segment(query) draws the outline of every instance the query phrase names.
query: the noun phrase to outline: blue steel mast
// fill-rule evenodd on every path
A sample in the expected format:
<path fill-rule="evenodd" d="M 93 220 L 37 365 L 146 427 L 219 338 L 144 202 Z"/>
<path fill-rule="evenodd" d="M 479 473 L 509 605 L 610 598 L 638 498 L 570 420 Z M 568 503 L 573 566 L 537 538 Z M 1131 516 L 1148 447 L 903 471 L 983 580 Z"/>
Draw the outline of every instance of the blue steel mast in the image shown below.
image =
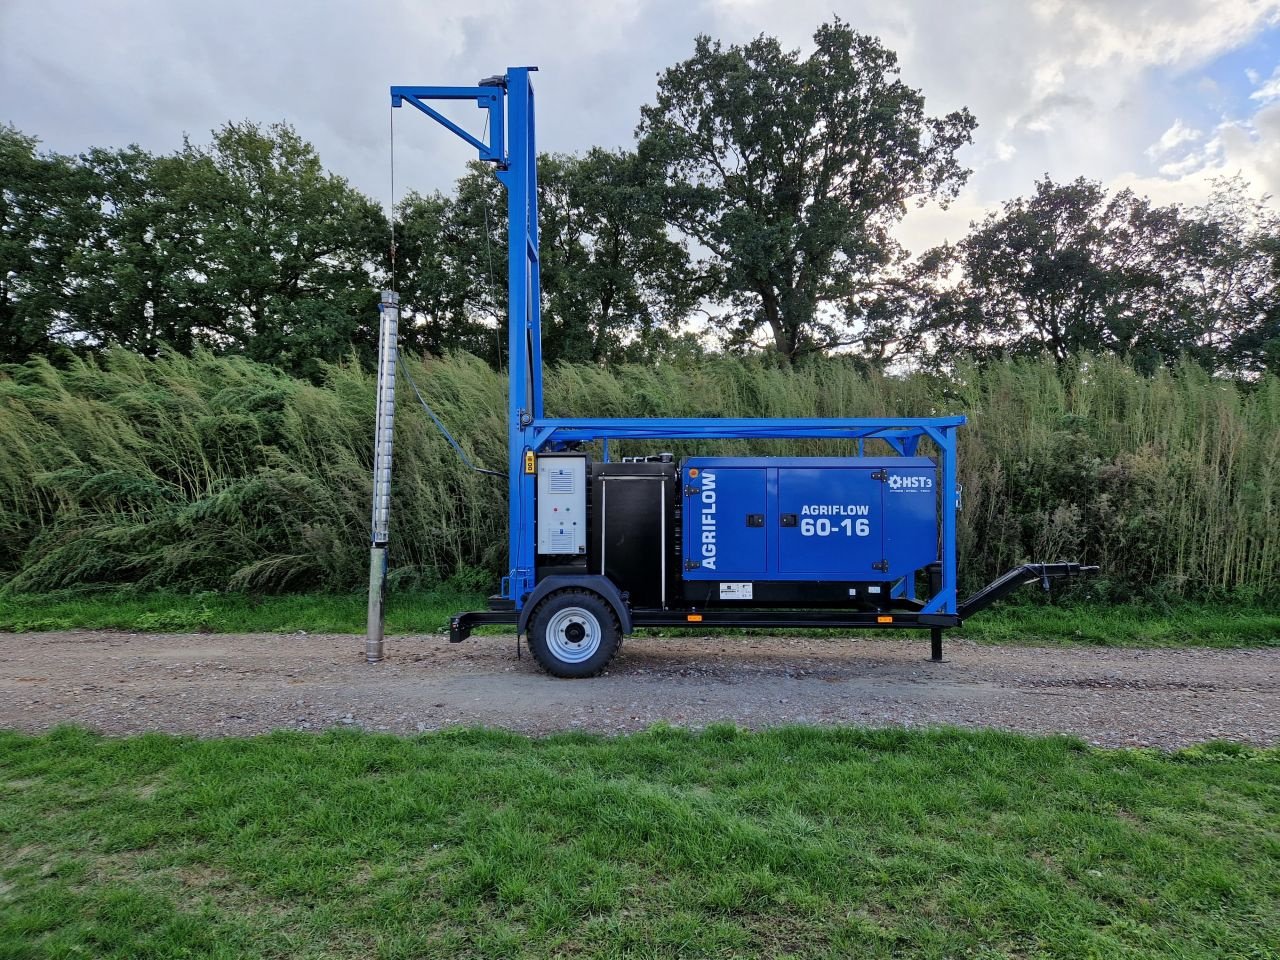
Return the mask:
<path fill-rule="evenodd" d="M 533 588 L 535 555 L 534 530 L 535 475 L 523 461 L 536 450 L 533 440 L 534 425 L 543 415 L 540 309 L 541 299 L 537 191 L 534 93 L 529 75 L 536 67 L 509 68 L 506 78 L 509 148 L 508 163 L 496 173 L 508 191 L 508 213 L 509 419 L 509 574 L 503 590 L 504 596 L 517 600 Z"/>
<path fill-rule="evenodd" d="M 512 67 L 504 76 L 489 78 L 476 87 L 394 86 L 390 89 L 393 108 L 409 103 L 476 148 L 482 161 L 496 163 L 498 180 L 506 187 L 508 203 L 508 450 L 509 572 L 503 583 L 503 595 L 517 602 L 532 589 L 534 572 L 533 513 L 535 475 L 524 467 L 526 454 L 534 453 L 534 423 L 543 417 L 539 257 L 534 92 L 529 76 L 536 67 Z M 477 138 L 434 109 L 428 100 L 474 101 L 478 108 L 488 111 L 488 143 Z"/>

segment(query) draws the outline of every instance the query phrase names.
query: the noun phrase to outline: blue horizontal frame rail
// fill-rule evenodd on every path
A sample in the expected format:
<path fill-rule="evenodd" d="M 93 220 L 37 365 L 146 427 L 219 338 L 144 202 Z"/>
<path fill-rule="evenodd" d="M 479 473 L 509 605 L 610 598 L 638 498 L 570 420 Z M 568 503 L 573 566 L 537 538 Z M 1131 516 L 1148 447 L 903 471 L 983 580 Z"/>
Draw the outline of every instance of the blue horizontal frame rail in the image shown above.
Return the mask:
<path fill-rule="evenodd" d="M 600 441 L 607 447 L 609 439 L 849 439 L 857 442 L 859 456 L 866 440 L 879 439 L 901 456 L 914 456 L 920 440 L 927 437 L 938 447 L 941 468 L 942 588 L 924 604 L 923 613 L 956 613 L 956 429 L 965 423 L 965 417 L 785 419 L 773 418 L 546 418 L 543 414 L 539 258 L 534 93 L 530 77 L 537 67 L 509 67 L 506 73 L 475 86 L 391 86 L 392 107 L 409 104 L 476 149 L 481 160 L 492 162 L 508 196 L 508 495 L 509 570 L 502 582 L 502 595 L 520 609 L 535 583 L 535 477 L 524 469 L 525 454 L 562 449 L 569 444 Z M 431 101 L 471 101 L 488 113 L 488 142 L 472 134 L 431 106 Z"/>
<path fill-rule="evenodd" d="M 967 420 L 963 415 L 939 418 L 612 418 L 608 419 L 580 418 L 539 419 L 533 422 L 540 449 L 548 442 L 562 443 L 591 441 L 603 439 L 790 439 L 823 438 L 846 439 L 884 439 L 901 452 L 893 441 L 937 435 L 963 425 Z"/>

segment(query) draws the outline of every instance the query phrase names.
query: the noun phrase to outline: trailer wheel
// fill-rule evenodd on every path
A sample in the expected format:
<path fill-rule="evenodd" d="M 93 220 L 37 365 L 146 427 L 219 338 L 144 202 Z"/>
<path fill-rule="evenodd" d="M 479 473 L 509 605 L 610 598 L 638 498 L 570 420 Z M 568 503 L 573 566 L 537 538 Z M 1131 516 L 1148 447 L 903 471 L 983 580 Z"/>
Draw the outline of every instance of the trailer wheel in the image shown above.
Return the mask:
<path fill-rule="evenodd" d="M 598 595 L 586 590 L 568 588 L 549 594 L 535 609 L 530 620 L 528 635 L 530 649 L 538 662 L 549 674 L 564 678 L 584 678 L 597 675 L 612 659 L 622 643 L 620 625 L 611 606 Z"/>

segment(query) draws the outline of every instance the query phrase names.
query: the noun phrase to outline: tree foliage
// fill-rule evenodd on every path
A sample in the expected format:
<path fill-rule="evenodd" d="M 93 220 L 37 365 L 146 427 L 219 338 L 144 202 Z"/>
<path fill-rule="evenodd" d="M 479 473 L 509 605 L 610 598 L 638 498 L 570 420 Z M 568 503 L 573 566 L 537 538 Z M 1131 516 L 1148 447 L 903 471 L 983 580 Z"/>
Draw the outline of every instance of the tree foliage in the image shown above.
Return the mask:
<path fill-rule="evenodd" d="M 1181 279 L 1197 308 L 1193 354 L 1205 367 L 1235 373 L 1280 372 L 1280 212 L 1264 198 L 1252 197 L 1242 178 L 1221 181 L 1209 203 L 1190 212 L 1199 234 L 1198 255 Z"/>
<path fill-rule="evenodd" d="M 886 281 L 904 257 L 891 232 L 913 200 L 949 200 L 968 176 L 955 157 L 957 149 L 970 141 L 975 119 L 963 109 L 939 118 L 926 115 L 922 93 L 899 80 L 896 54 L 837 19 L 816 30 L 812 55 L 784 50 L 776 39 L 762 36 L 745 45 L 726 47 L 706 36 L 697 37 L 694 56 L 661 74 L 655 103 L 642 109 L 641 148 L 665 173 L 664 207 L 669 221 L 706 251 L 706 271 L 725 307 L 719 316 L 734 342 L 749 342 L 764 330 L 779 354 L 786 357 L 858 342 L 886 296 Z"/>
<path fill-rule="evenodd" d="M 1257 373 L 1275 363 L 1280 346 L 1276 325 L 1276 276 L 1265 238 L 1275 236 L 1279 219 L 1260 202 L 1249 201 L 1240 183 L 1221 184 L 1212 203 L 1194 210 L 1157 206 L 1125 189 L 1109 195 L 1099 183 L 1082 179 L 1059 185 L 1046 177 L 1037 183 L 1032 197 L 1012 199 L 974 228 L 955 248 L 931 252 L 933 259 L 959 269 L 960 281 L 953 286 L 937 285 L 923 312 L 925 328 L 939 355 L 1016 356 L 1048 354 L 1060 362 L 1083 352 L 1128 356 L 1147 370 L 1189 354 L 1207 368 Z"/>
<path fill-rule="evenodd" d="M 187 146 L 182 157 L 196 174 L 187 181 L 187 204 L 203 242 L 197 268 L 205 279 L 205 293 L 225 310 L 219 335 L 242 346 L 251 359 L 275 363 L 293 371 L 313 374 L 317 360 L 334 359 L 355 345 L 371 351 L 376 339 L 376 280 L 387 245 L 388 225 L 380 208 L 341 178 L 325 171 L 314 148 L 285 123 L 265 129 L 246 123 L 224 125 L 208 148 Z"/>
<path fill-rule="evenodd" d="M 493 236 L 488 223 L 500 218 L 498 201 L 487 189 L 480 197 L 480 224 L 469 224 L 470 198 L 410 193 L 396 207 L 396 284 L 402 299 L 401 336 L 405 348 L 440 355 L 450 349 L 462 349 L 497 365 L 502 354 L 503 322 L 497 277 L 506 277 L 503 241 Z M 488 188 L 490 179 L 497 186 L 490 172 L 487 181 L 475 177 L 474 184 Z"/>
<path fill-rule="evenodd" d="M 538 157 L 543 356 L 551 362 L 599 362 L 637 360 L 689 349 L 679 327 L 702 296 L 685 247 L 668 235 L 654 169 L 633 152 L 596 149 L 581 156 L 545 154 Z M 489 164 L 473 162 L 452 196 L 411 194 L 398 206 L 398 249 L 404 301 L 408 309 L 407 343 L 438 353 L 448 347 L 463 348 L 497 363 L 505 347 L 507 222 L 506 197 Z"/>
<path fill-rule="evenodd" d="M 71 280 L 81 251 L 77 243 L 93 219 L 90 197 L 92 178 L 70 158 L 37 152 L 37 141 L 9 126 L 0 126 L 0 360 L 19 360 L 33 354 L 50 352 L 58 338 L 76 333 L 73 318 L 83 294 Z"/>
<path fill-rule="evenodd" d="M 187 353 L 199 344 L 242 353 L 298 373 L 315 374 L 318 361 L 337 359 L 354 346 L 370 348 L 377 282 L 386 245 L 387 221 L 377 205 L 323 168 L 315 149 L 286 124 L 260 125 L 225 124 L 207 147 L 188 144 L 178 154 L 157 157 L 135 146 L 116 150 L 94 149 L 77 158 L 37 154 L 35 141 L 10 129 L 0 130 L 0 170 L 3 174 L 0 342 L 7 360 L 69 347 L 83 349 L 118 344 L 151 356 L 164 344 Z"/>
<path fill-rule="evenodd" d="M 634 148 L 539 156 L 543 355 L 548 362 L 604 364 L 767 349 L 784 362 L 822 352 L 851 353 L 870 368 L 909 362 L 938 369 L 976 358 L 1050 356 L 1062 365 L 1081 352 L 1123 355 L 1148 373 L 1187 354 L 1209 371 L 1251 377 L 1280 369 L 1280 213 L 1239 181 L 1226 181 L 1202 207 L 1157 206 L 1145 198 L 1084 179 L 1058 183 L 1047 178 L 974 225 L 960 242 L 909 257 L 893 236 L 910 204 L 951 199 L 969 174 L 956 157 L 976 126 L 967 109 L 932 117 L 921 93 L 900 79 L 895 53 L 837 18 L 819 27 L 803 54 L 764 36 L 740 46 L 697 37 L 692 56 L 661 74 L 653 103 L 643 108 Z M 208 141 L 161 156 L 136 147 L 91 149 L 76 158 L 42 151 L 34 138 L 0 126 L 0 361 L 100 353 L 115 344 L 151 358 L 164 349 L 240 354 L 309 378 L 348 353 L 372 361 L 377 291 L 393 282 L 402 295 L 404 347 L 434 354 L 463 349 L 500 368 L 506 353 L 507 216 L 505 194 L 490 165 L 473 162 L 448 193 L 410 194 L 395 207 L 395 251 L 382 207 L 324 168 L 314 147 L 286 124 L 263 125 L 227 123 Z"/>
<path fill-rule="evenodd" d="M 679 326 L 699 300 L 700 292 L 685 247 L 668 236 L 661 208 L 660 184 L 653 167 L 635 153 L 595 148 L 581 158 L 557 154 L 542 158 L 539 169 L 543 287 L 548 299 L 544 316 L 544 351 L 565 361 L 641 360 L 670 351 L 678 334 Z"/>

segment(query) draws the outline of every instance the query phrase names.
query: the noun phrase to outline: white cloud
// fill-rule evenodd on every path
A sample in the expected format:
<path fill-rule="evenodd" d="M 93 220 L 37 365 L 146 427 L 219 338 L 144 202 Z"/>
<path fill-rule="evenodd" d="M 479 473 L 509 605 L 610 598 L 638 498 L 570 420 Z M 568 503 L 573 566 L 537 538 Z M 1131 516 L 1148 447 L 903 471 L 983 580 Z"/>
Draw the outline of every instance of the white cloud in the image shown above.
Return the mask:
<path fill-rule="evenodd" d="M 1183 0 L 1173 3 L 1124 2 L 1120 0 L 1041 0 L 1033 6 L 1044 21 L 1053 25 L 1064 39 L 1064 55 L 1087 69 L 1119 64 L 1182 66 L 1201 61 L 1223 50 L 1236 47 L 1253 35 L 1261 24 L 1277 22 L 1277 5 L 1269 0 Z"/>
<path fill-rule="evenodd" d="M 938 204 L 930 203 L 909 212 L 897 231 L 897 238 L 908 250 L 919 252 L 947 242 L 955 243 L 967 236 L 971 224 L 979 222 L 999 204 L 984 203 L 973 190 L 967 188 L 944 209 Z"/>
<path fill-rule="evenodd" d="M 1222 123 L 1202 148 L 1190 155 L 1183 162 L 1160 167 L 1159 176 L 1145 175 L 1132 171 L 1119 174 L 1113 181 L 1115 186 L 1128 187 L 1160 204 L 1175 203 L 1194 205 L 1204 202 L 1212 191 L 1214 180 L 1242 176 L 1254 189 L 1274 196 L 1280 194 L 1280 102 L 1263 107 L 1247 121 L 1230 121 Z"/>
<path fill-rule="evenodd" d="M 911 248 L 961 236 L 969 221 L 999 207 L 1001 201 L 1031 192 L 1038 177 L 1047 174 L 1059 183 L 1085 175 L 1113 189 L 1146 178 L 1165 196 L 1172 181 L 1190 178 L 1177 193 L 1186 202 L 1199 203 L 1208 196 L 1207 178 L 1226 169 L 1227 138 L 1219 138 L 1213 116 L 1231 92 L 1195 71 L 1280 21 L 1280 4 L 1272 0 L 1047 0 L 1039 3 L 927 4 L 836 3 L 837 11 L 865 32 L 886 32 L 882 10 L 908 11 L 908 24 L 894 23 L 904 80 L 923 89 L 931 112 L 968 105 L 980 121 L 973 145 L 961 157 L 975 173 L 949 212 L 930 207 L 910 212 L 898 235 Z M 796 46 L 805 46 L 801 31 L 828 15 L 831 0 L 790 0 L 784 17 L 779 6 L 763 4 L 734 8 L 742 37 L 773 31 L 784 20 Z"/>
<path fill-rule="evenodd" d="M 1220 158 L 1222 154 L 1222 141 L 1220 137 L 1214 137 L 1207 142 L 1199 149 L 1192 151 L 1179 160 L 1171 160 L 1160 165 L 1158 172 L 1163 176 L 1171 178 L 1179 178 L 1204 169 L 1208 167 Z"/>
<path fill-rule="evenodd" d="M 1196 142 L 1203 137 L 1202 131 L 1190 127 L 1179 118 L 1163 133 L 1158 141 L 1146 149 L 1146 156 L 1153 160 L 1166 156 L 1185 144 Z"/>
<path fill-rule="evenodd" d="M 1277 67 L 1270 78 L 1250 94 L 1250 99 L 1259 100 L 1266 102 L 1280 97 L 1280 67 Z M 1254 84 L 1258 85 L 1259 75 L 1253 70 L 1251 79 Z"/>

